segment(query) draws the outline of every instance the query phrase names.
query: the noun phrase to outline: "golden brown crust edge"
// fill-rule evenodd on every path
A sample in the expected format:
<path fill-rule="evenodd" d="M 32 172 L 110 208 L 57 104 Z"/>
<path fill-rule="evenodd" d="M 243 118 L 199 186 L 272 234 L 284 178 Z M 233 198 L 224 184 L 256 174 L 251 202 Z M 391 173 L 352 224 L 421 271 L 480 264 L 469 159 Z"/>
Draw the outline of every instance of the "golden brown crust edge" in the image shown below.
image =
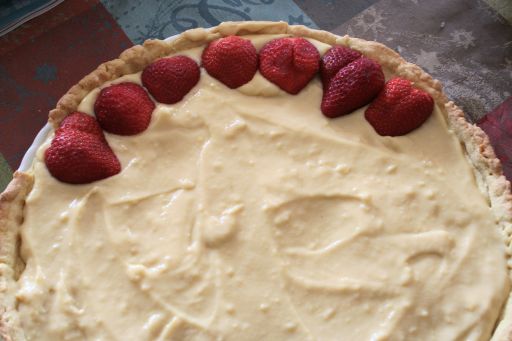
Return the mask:
<path fill-rule="evenodd" d="M 357 50 L 377 61 L 386 69 L 396 75 L 413 81 L 416 86 L 429 92 L 446 116 L 449 127 L 458 137 L 475 169 L 475 174 L 480 188 L 488 200 L 497 222 L 504 233 L 508 255 L 512 255 L 512 197 L 509 183 L 503 175 L 500 163 L 496 157 L 486 134 L 478 127 L 465 120 L 463 112 L 443 94 L 440 82 L 435 80 L 416 65 L 407 62 L 398 54 L 382 44 L 345 36 L 341 37 L 324 31 L 313 30 L 303 26 L 291 26 L 284 22 L 226 22 L 208 30 L 199 28 L 184 32 L 172 41 L 150 40 L 126 50 L 116 59 L 104 63 L 74 86 L 61 98 L 54 109 L 50 111 L 49 121 L 55 129 L 70 112 L 74 111 L 85 96 L 93 89 L 101 86 L 106 82 L 128 74 L 139 72 L 147 65 L 158 58 L 187 49 L 198 46 L 227 35 L 267 34 L 287 34 L 312 38 L 330 45 L 345 45 Z M 15 307 L 14 294 L 5 288 L 12 287 L 20 261 L 16 254 L 19 227 L 22 221 L 22 211 L 24 199 L 30 190 L 33 180 L 29 175 L 17 172 L 8 188 L 0 197 L 0 238 L 13 238 L 14 242 L 0 244 L 0 289 L 3 293 L 0 299 L 2 319 L 0 319 L 0 335 L 6 340 L 24 340 L 17 319 Z M 512 299 L 509 298 L 499 323 L 491 340 L 512 340 Z M 509 258 L 508 265 L 512 269 L 512 262 Z"/>
<path fill-rule="evenodd" d="M 15 296 L 14 292 L 15 288 L 15 282 L 23 268 L 23 264 L 19 256 L 19 227 L 23 220 L 23 208 L 26 196 L 30 192 L 33 182 L 32 176 L 20 172 L 16 172 L 12 180 L 4 192 L 0 194 L 0 312 L 1 316 L 0 323 L 0 338 L 7 341 L 24 339 L 19 324 L 16 308 Z"/>

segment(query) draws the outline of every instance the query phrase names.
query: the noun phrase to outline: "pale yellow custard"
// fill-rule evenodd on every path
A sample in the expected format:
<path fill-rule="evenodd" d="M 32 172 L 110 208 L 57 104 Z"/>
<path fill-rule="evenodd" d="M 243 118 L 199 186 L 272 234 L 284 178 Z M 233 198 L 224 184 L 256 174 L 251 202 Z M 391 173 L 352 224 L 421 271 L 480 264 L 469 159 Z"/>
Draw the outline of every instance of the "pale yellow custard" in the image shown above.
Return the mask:
<path fill-rule="evenodd" d="M 87 185 L 68 185 L 50 177 L 42 157 L 53 136 L 39 149 L 33 168 L 35 183 L 26 203 L 22 235 L 22 255 L 27 265 L 19 280 L 17 294 L 21 325 L 29 340 L 456 340 L 488 340 L 509 290 L 504 242 L 457 139 L 448 128 L 439 107 L 422 127 L 403 137 L 379 137 L 364 118 L 364 108 L 338 119 L 326 119 L 321 113 L 322 84 L 317 77 L 296 96 L 286 94 L 257 73 L 253 81 L 236 90 L 229 89 L 202 70 L 200 82 L 179 104 L 157 106 L 148 129 L 140 135 L 126 137 L 106 134 L 107 140 L 122 164 L 121 174 Z M 97 89 L 82 101 L 78 109 L 92 115 Z M 275 35 L 251 37 L 258 49 Z M 199 62 L 201 47 L 184 52 Z M 116 80 L 141 82 L 139 73 Z M 323 54 L 330 46 L 314 43 Z"/>

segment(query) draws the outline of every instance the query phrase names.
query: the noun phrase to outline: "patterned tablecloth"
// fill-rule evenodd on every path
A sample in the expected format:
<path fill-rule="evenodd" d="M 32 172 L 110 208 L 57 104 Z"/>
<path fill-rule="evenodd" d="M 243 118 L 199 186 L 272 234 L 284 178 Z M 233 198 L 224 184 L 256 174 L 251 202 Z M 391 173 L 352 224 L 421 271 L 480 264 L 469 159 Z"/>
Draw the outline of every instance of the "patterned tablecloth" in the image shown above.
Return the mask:
<path fill-rule="evenodd" d="M 301 24 L 334 32 L 379 41 L 399 51 L 406 59 L 419 65 L 444 83 L 447 94 L 464 109 L 469 119 L 480 124 L 490 135 L 496 151 L 504 163 L 507 177 L 512 178 L 512 1 L 508 0 L 337 0 L 178 0 L 172 1 L 150 0 L 68 0 L 0 37 L 0 191 L 4 188 L 39 129 L 45 124 L 48 112 L 67 89 L 92 70 L 100 63 L 117 57 L 121 51 L 148 38 L 164 38 L 194 27 L 209 27 L 228 20 L 283 20 L 293 24 Z M 7 1 L 1 0 L 0 5 L 0 28 L 7 25 L 5 14 L 12 15 L 13 6 L 42 0 Z"/>

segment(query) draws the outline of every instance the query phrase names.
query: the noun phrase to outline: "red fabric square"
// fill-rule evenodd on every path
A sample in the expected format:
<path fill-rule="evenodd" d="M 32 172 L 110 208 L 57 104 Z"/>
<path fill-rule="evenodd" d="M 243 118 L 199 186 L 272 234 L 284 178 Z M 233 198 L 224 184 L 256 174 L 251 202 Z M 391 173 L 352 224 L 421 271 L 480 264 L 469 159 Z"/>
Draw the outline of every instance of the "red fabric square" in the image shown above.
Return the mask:
<path fill-rule="evenodd" d="M 18 168 L 20 161 L 37 133 L 47 121 L 48 111 L 53 108 L 60 97 L 73 85 L 103 62 L 116 58 L 122 51 L 133 44 L 99 1 L 66 1 L 61 5 L 3 37 L 0 40 L 0 120 L 0 141 L 1 151 L 13 169 Z"/>
<path fill-rule="evenodd" d="M 499 106 L 480 120 L 478 124 L 488 135 L 495 152 L 502 164 L 504 173 L 508 180 L 512 182 L 512 96 Z"/>

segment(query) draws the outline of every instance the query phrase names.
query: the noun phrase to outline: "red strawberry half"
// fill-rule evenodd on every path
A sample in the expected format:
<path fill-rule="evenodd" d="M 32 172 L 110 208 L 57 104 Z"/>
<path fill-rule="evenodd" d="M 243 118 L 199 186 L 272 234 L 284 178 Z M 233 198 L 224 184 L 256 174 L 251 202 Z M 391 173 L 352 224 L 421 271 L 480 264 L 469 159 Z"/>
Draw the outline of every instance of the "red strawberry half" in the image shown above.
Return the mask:
<path fill-rule="evenodd" d="M 95 102 L 94 109 L 97 119 L 101 127 L 108 132 L 120 135 L 132 135 L 140 133 L 146 129 L 150 122 L 152 113 L 155 107 L 154 103 L 144 89 L 137 84 L 126 82 L 112 85 L 102 89 Z"/>
<path fill-rule="evenodd" d="M 321 106 L 321 110 L 325 116 L 332 118 L 348 114 L 372 101 L 380 91 L 384 85 L 384 75 L 380 65 L 372 60 L 365 57 L 361 57 L 356 59 L 340 69 L 330 80 L 328 84 L 324 84 L 324 91 Z"/>
<path fill-rule="evenodd" d="M 386 136 L 398 136 L 407 134 L 422 125 L 429 117 L 433 111 L 434 103 L 433 98 L 426 92 L 412 87 L 412 83 L 406 79 L 398 78 L 394 78 L 386 83 L 385 87 L 372 104 L 365 110 L 365 118 L 373 127 L 379 135 Z"/>
<path fill-rule="evenodd" d="M 62 122 L 58 130 L 58 132 L 65 130 L 76 130 L 95 135 L 104 139 L 104 134 L 96 119 L 93 116 L 85 114 L 81 112 L 73 112 L 66 117 Z"/>
<path fill-rule="evenodd" d="M 64 119 L 61 125 L 57 130 L 49 148 L 45 152 L 45 162 L 50 173 L 60 181 L 72 184 L 84 184 L 103 179 L 114 175 L 120 172 L 121 166 L 119 161 L 109 146 L 104 136 L 102 131 L 95 118 L 86 114 L 79 112 L 75 112 Z"/>
<path fill-rule="evenodd" d="M 322 80 L 325 88 L 330 80 L 336 75 L 339 70 L 355 60 L 361 57 L 361 53 L 355 50 L 342 46 L 335 46 L 330 49 L 322 58 L 320 66 L 320 72 Z"/>
<path fill-rule="evenodd" d="M 186 94 L 196 85 L 200 77 L 200 72 L 199 67 L 195 61 L 188 57 L 184 56 L 175 56 L 159 59 L 147 66 L 142 73 L 141 77 L 143 85 L 147 88 L 150 94 L 159 102 L 167 104 L 173 104 L 181 101 Z"/>
<path fill-rule="evenodd" d="M 204 50 L 202 54 L 202 65 L 210 75 L 223 83 L 230 88 L 234 89 L 247 83 L 253 78 L 258 68 L 258 57 L 257 52 L 251 41 L 237 36 L 229 36 L 211 42 Z"/>
<path fill-rule="evenodd" d="M 297 94 L 307 85 L 316 74 L 319 68 L 320 55 L 316 47 L 304 38 L 279 38 L 269 42 L 260 50 L 260 73 L 267 79 L 278 86 L 285 91 L 291 94 Z"/>

